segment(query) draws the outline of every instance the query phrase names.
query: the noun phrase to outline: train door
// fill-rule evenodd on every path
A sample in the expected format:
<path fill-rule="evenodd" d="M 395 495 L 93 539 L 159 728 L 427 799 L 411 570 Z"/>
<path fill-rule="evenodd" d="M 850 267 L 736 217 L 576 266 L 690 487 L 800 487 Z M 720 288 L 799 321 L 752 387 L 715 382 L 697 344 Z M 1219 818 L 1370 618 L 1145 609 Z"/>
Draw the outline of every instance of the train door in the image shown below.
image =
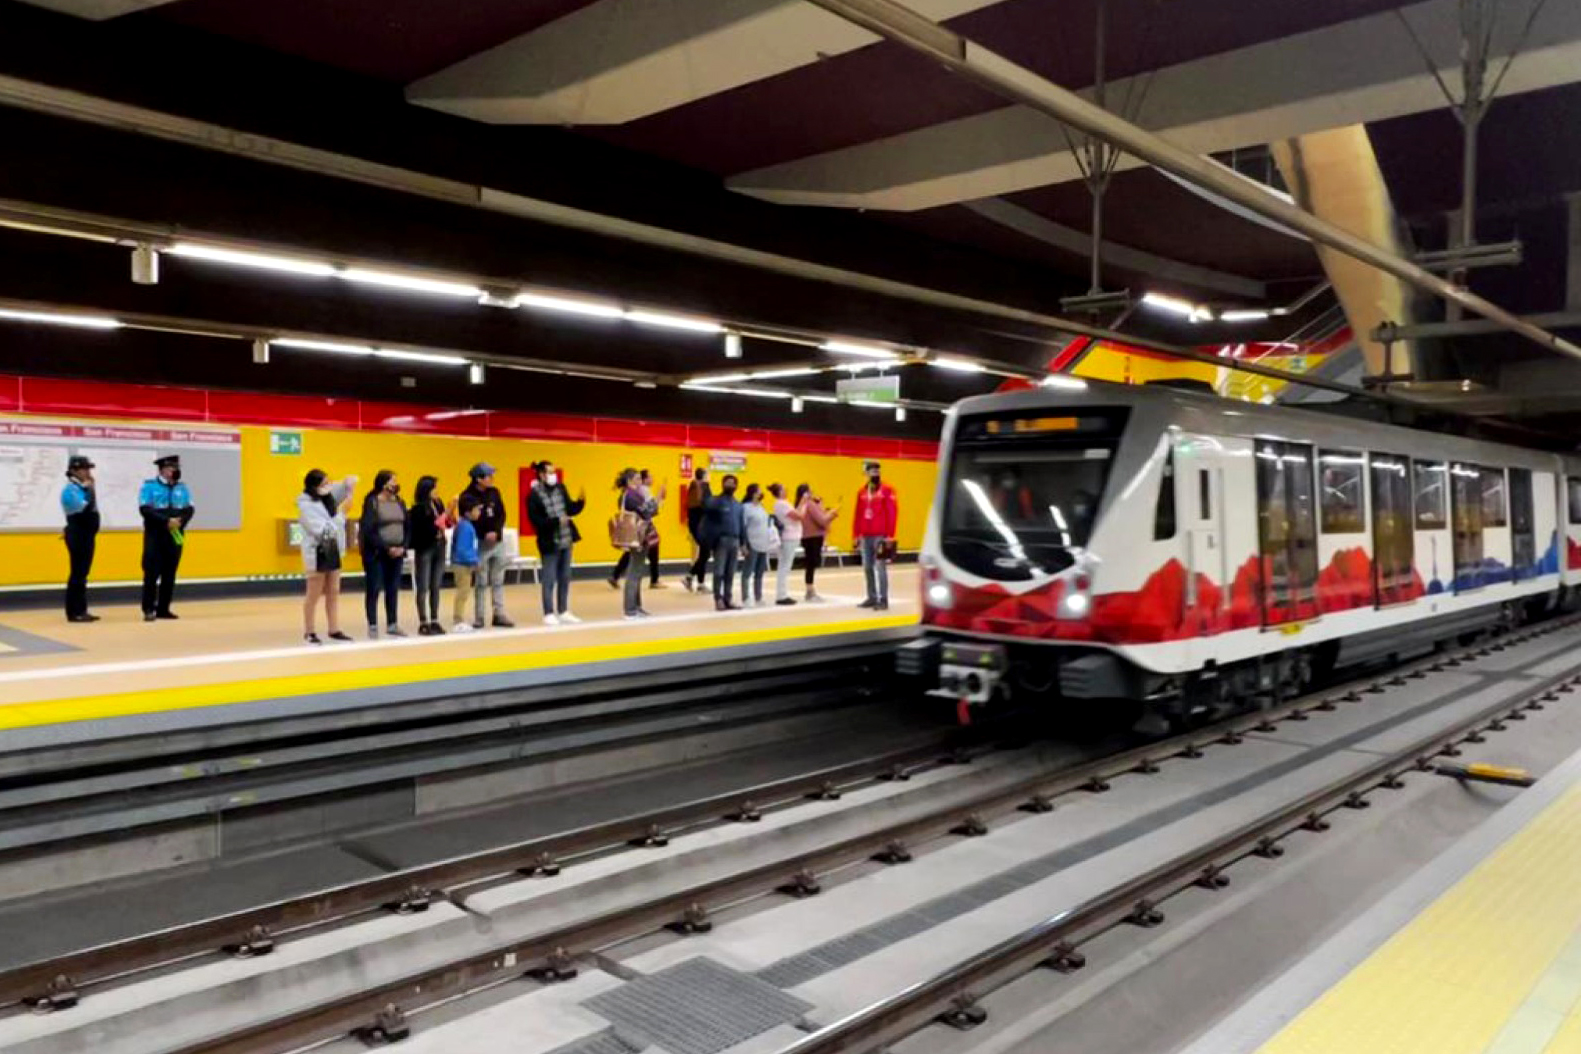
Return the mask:
<path fill-rule="evenodd" d="M 1374 586 L 1377 605 L 1381 607 L 1414 599 L 1415 568 L 1413 506 L 1409 464 L 1406 458 L 1397 455 L 1373 453 L 1370 457 L 1370 473 L 1372 512 Z"/>
<path fill-rule="evenodd" d="M 1415 529 L 1415 551 L 1418 562 L 1417 568 L 1423 580 L 1425 592 L 1429 595 L 1442 594 L 1454 577 L 1453 572 L 1448 463 L 1441 461 L 1413 460 L 1411 464 Z"/>
<path fill-rule="evenodd" d="M 1483 512 L 1481 472 L 1476 466 L 1454 463 L 1450 469 L 1450 483 L 1454 591 L 1460 592 L 1477 588 L 1483 584 Z"/>
<path fill-rule="evenodd" d="M 1229 590 L 1223 524 L 1225 487 L 1223 457 L 1218 441 L 1211 437 L 1187 436 L 1177 446 L 1177 494 L 1181 521 L 1186 529 L 1186 548 L 1188 571 L 1186 602 L 1189 610 L 1197 604 L 1198 575 L 1203 576 L 1221 589 Z"/>
<path fill-rule="evenodd" d="M 1535 520 L 1532 475 L 1528 469 L 1512 468 L 1508 470 L 1509 514 L 1511 541 L 1511 567 L 1514 580 L 1519 581 L 1532 577 L 1537 569 Z"/>
<path fill-rule="evenodd" d="M 1261 571 L 1262 624 L 1269 626 L 1316 617 L 1315 590 L 1318 570 L 1313 461 L 1313 449 L 1310 445 L 1263 440 L 1256 443 L 1255 453 Z"/>

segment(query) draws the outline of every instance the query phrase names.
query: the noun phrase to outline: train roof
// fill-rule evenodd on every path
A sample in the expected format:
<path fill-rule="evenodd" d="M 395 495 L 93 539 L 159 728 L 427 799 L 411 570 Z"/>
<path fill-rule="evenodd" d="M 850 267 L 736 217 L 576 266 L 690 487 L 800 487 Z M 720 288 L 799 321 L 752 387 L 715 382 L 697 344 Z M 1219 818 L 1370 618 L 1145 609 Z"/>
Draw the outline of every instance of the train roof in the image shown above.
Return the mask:
<path fill-rule="evenodd" d="M 1581 473 L 1581 458 L 1447 433 L 1419 429 L 1286 406 L 1271 406 L 1153 384 L 1131 385 L 1083 380 L 1084 388 L 1051 387 L 978 396 L 962 400 L 951 409 L 954 416 L 1021 410 L 1124 406 L 1132 409 L 1132 427 L 1161 433 L 1170 426 L 1204 434 L 1306 442 L 1334 448 L 1367 448 L 1375 451 L 1435 458 L 1452 458 L 1471 462 L 1486 461 L 1552 471 L 1560 461 Z"/>

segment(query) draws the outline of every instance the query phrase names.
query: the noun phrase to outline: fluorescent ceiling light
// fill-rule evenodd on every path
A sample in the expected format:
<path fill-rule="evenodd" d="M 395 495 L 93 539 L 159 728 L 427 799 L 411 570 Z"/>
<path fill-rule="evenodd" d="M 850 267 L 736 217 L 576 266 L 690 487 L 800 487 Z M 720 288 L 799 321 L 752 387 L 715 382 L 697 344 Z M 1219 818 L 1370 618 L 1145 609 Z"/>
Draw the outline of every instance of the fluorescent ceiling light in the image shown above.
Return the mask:
<path fill-rule="evenodd" d="M 792 413 L 799 414 L 803 412 L 804 408 L 804 400 L 800 397 L 793 397 L 791 401 L 791 409 Z"/>
<path fill-rule="evenodd" d="M 818 375 L 821 371 L 815 368 L 788 368 L 774 370 L 758 371 L 746 375 L 749 379 L 758 380 L 778 379 L 796 377 Z"/>
<path fill-rule="evenodd" d="M 478 287 L 455 282 L 356 268 L 348 268 L 335 273 L 347 281 L 409 291 L 458 297 L 476 300 L 483 295 L 483 290 Z"/>
<path fill-rule="evenodd" d="M 680 385 L 683 390 L 708 392 L 718 394 L 740 395 L 765 398 L 787 399 L 792 397 L 791 393 L 784 391 L 746 387 L 715 387 L 705 383 L 695 382 L 687 382 Z"/>
<path fill-rule="evenodd" d="M 640 324 L 699 333 L 716 334 L 724 331 L 722 324 L 711 320 L 640 310 L 627 310 L 623 316 L 629 321 Z"/>
<path fill-rule="evenodd" d="M 1084 380 L 1063 375 L 1051 375 L 1046 377 L 1040 382 L 1042 387 L 1074 391 L 1086 391 L 1088 386 Z"/>
<path fill-rule="evenodd" d="M 468 360 L 459 356 L 436 353 L 390 349 L 365 345 L 302 339 L 285 338 L 271 341 L 276 346 L 352 356 L 443 365 L 469 365 Z"/>
<path fill-rule="evenodd" d="M 598 318 L 613 319 L 620 318 L 623 313 L 619 307 L 607 303 L 528 293 L 520 293 L 517 298 L 518 305 L 527 307 Z"/>
<path fill-rule="evenodd" d="M 0 319 L 23 322 L 29 322 L 106 330 L 120 328 L 123 324 L 118 320 L 110 317 L 48 312 L 0 309 Z"/>
<path fill-rule="evenodd" d="M 375 348 L 372 353 L 375 358 L 442 365 L 469 365 L 468 360 L 460 356 L 393 349 Z"/>
<path fill-rule="evenodd" d="M 907 411 L 905 406 L 897 406 L 895 409 L 895 420 L 898 422 L 905 422 L 907 419 Z"/>
<path fill-rule="evenodd" d="M 280 272 L 323 277 L 331 277 L 337 273 L 334 267 L 325 262 L 277 256 L 185 243 L 178 243 L 163 251 L 170 255 L 186 258 Z"/>
<path fill-rule="evenodd" d="M 294 338 L 278 338 L 271 341 L 274 346 L 350 355 L 371 356 L 375 350 L 372 346 Z"/>
<path fill-rule="evenodd" d="M 705 385 L 728 384 L 746 381 L 754 378 L 752 374 L 738 372 L 703 376 L 695 378 L 691 383 L 699 385 Z"/>
<path fill-rule="evenodd" d="M 929 365 L 942 370 L 965 373 L 980 373 L 984 371 L 984 367 L 978 363 L 968 360 L 953 358 L 937 358 L 928 360 Z"/>
<path fill-rule="evenodd" d="M 840 341 L 826 341 L 821 346 L 822 350 L 831 353 L 892 361 L 898 361 L 898 357 L 891 349 L 870 345 L 857 344 Z"/>
<path fill-rule="evenodd" d="M 1227 322 L 1261 321 L 1269 318 L 1271 313 L 1267 310 L 1257 309 L 1234 309 L 1224 311 L 1218 316 L 1220 320 Z"/>
<path fill-rule="evenodd" d="M 724 346 L 725 357 L 729 359 L 740 359 L 743 355 L 743 343 L 741 334 L 734 332 L 726 332 Z"/>
<path fill-rule="evenodd" d="M 1198 305 L 1182 299 L 1157 293 L 1148 292 L 1142 297 L 1142 302 L 1148 306 L 1190 319 L 1195 320 L 1200 309 Z"/>

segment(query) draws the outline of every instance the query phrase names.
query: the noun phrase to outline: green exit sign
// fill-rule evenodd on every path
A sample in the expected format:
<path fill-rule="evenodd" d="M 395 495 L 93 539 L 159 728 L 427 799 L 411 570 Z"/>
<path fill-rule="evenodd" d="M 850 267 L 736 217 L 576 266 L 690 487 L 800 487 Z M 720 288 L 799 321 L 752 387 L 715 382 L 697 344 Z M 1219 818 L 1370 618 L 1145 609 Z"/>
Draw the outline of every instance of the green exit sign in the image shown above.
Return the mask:
<path fill-rule="evenodd" d="M 271 431 L 270 436 L 270 453 L 276 455 L 300 455 L 303 451 L 303 440 L 300 432 L 291 432 Z"/>

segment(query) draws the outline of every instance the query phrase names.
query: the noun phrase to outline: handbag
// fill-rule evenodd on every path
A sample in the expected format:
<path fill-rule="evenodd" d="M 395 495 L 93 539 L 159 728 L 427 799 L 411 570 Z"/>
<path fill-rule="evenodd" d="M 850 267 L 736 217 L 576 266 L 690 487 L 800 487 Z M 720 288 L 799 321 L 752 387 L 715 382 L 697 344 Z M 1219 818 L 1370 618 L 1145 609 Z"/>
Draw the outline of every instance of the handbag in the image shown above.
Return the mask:
<path fill-rule="evenodd" d="M 633 550 L 643 548 L 645 531 L 643 519 L 637 513 L 624 509 L 623 502 L 609 522 L 609 533 L 612 547 L 622 550 Z"/>
<path fill-rule="evenodd" d="M 341 554 L 338 540 L 332 532 L 326 532 L 318 538 L 315 550 L 315 572 L 337 571 L 342 568 Z"/>

